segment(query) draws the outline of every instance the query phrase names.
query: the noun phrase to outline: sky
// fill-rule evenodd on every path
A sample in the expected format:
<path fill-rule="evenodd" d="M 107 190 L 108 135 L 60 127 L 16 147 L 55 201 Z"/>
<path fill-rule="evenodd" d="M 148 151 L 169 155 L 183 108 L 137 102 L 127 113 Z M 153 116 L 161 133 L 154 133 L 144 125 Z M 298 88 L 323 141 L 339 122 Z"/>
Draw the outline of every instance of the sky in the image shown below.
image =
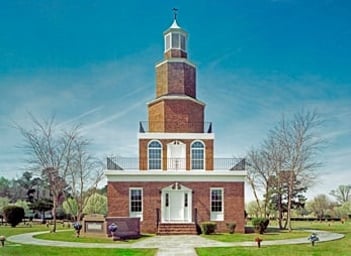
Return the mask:
<path fill-rule="evenodd" d="M 325 121 L 318 134 L 328 142 L 318 158 L 324 165 L 317 170 L 318 180 L 306 195 L 310 198 L 321 193 L 327 194 L 341 184 L 351 184 L 351 2 L 346 0 L 240 0 L 234 1 L 187 0 L 121 1 L 75 0 L 39 0 L 33 1 L 5 0 L 1 3 L 0 15 L 0 175 L 9 178 L 19 177 L 26 169 L 26 156 L 20 146 L 24 140 L 12 124 L 17 123 L 24 127 L 31 128 L 29 113 L 45 121 L 54 115 L 58 125 L 69 126 L 78 123 L 82 124 L 84 136 L 91 140 L 91 152 L 102 159 L 109 155 L 137 156 L 137 144 L 138 122 L 147 120 L 147 105 L 155 96 L 155 65 L 163 59 L 163 32 L 173 23 L 172 7 L 178 8 L 178 24 L 189 33 L 188 48 L 188 59 L 197 66 L 197 98 L 206 103 L 205 115 L 207 121 L 212 122 L 215 135 L 215 157 L 244 157 L 247 151 L 253 147 L 259 147 L 271 129 L 275 127 L 283 115 L 289 118 L 300 110 L 316 110 Z M 247 200 L 252 198 L 251 192 L 247 189 Z"/>

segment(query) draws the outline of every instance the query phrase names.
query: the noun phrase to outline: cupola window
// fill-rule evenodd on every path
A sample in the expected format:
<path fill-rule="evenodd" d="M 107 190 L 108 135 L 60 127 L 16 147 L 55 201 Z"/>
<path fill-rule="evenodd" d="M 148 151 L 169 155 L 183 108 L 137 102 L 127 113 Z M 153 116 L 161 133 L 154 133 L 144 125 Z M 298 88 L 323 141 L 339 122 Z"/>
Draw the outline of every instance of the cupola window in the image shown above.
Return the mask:
<path fill-rule="evenodd" d="M 167 51 L 171 49 L 179 49 L 185 51 L 186 51 L 186 38 L 184 34 L 177 32 L 171 32 L 165 36 L 165 51 Z"/>

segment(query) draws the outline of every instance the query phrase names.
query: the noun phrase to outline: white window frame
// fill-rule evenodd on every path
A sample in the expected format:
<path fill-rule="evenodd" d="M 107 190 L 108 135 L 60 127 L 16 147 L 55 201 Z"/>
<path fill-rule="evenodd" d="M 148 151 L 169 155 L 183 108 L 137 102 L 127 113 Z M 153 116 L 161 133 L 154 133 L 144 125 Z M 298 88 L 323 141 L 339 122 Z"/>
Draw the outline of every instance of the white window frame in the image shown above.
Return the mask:
<path fill-rule="evenodd" d="M 213 187 L 215 188 L 210 188 L 210 220 L 213 221 L 223 221 L 224 219 L 224 189 L 219 187 Z M 216 190 L 220 190 L 221 192 L 221 211 L 212 211 L 212 192 Z"/>
<path fill-rule="evenodd" d="M 184 51 L 186 51 L 186 36 L 184 34 L 180 34 L 180 49 Z"/>
<path fill-rule="evenodd" d="M 171 34 L 167 34 L 165 37 L 165 51 L 166 51 L 170 49 L 171 49 Z"/>
<path fill-rule="evenodd" d="M 172 33 L 171 42 L 171 48 L 176 49 L 180 49 L 180 33 Z"/>
<path fill-rule="evenodd" d="M 196 140 L 192 142 L 190 147 L 191 157 L 190 155 L 191 160 L 190 158 L 191 163 L 190 161 L 190 166 L 192 170 L 205 170 L 206 168 L 206 153 L 205 155 L 206 151 L 206 146 L 204 142 L 200 140 Z M 201 143 L 203 146 L 202 151 L 203 149 L 203 157 L 202 162 L 203 168 L 201 169 L 197 168 L 193 168 L 193 145 L 198 142 Z M 199 161 L 198 159 L 195 160 Z M 197 149 L 199 149 L 198 147 Z"/>
<path fill-rule="evenodd" d="M 185 51 L 186 51 L 186 38 L 187 40 L 186 34 L 179 32 L 170 32 L 164 36 L 164 42 L 165 52 L 171 49 L 179 49 Z"/>
<path fill-rule="evenodd" d="M 143 218 L 143 188 L 137 187 L 130 187 L 129 190 L 129 216 L 132 217 L 139 217 L 142 222 Z M 132 192 L 133 190 L 137 190 L 141 191 L 141 211 L 132 211 L 132 197 L 131 199 Z"/>
<path fill-rule="evenodd" d="M 149 141 L 147 148 L 147 158 L 148 170 L 162 170 L 163 163 L 162 158 L 163 160 L 163 146 L 161 142 L 157 140 L 153 140 Z M 159 169 L 155 168 L 150 168 L 153 166 L 150 166 L 150 145 L 152 142 L 156 142 L 160 144 L 161 148 L 160 146 L 160 167 Z"/>

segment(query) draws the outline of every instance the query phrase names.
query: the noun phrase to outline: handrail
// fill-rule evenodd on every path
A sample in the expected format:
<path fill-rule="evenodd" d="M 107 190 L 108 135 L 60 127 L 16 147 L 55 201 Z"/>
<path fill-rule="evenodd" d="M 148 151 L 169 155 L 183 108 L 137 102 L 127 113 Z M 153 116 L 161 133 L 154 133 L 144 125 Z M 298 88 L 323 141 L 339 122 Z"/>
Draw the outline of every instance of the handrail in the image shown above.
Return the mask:
<path fill-rule="evenodd" d="M 148 161 L 146 158 L 128 157 L 124 157 L 112 156 L 107 158 L 107 170 L 138 170 L 141 163 L 143 167 L 144 166 L 148 166 Z M 246 165 L 245 158 L 214 158 L 213 161 L 214 163 L 213 170 L 227 170 L 236 171 L 245 170 Z M 167 158 L 167 170 L 186 170 L 186 163 L 187 159 L 183 158 Z M 161 162 L 158 166 L 162 166 Z M 161 158 L 159 161 L 163 161 Z M 199 170 L 198 168 L 195 170 Z"/>

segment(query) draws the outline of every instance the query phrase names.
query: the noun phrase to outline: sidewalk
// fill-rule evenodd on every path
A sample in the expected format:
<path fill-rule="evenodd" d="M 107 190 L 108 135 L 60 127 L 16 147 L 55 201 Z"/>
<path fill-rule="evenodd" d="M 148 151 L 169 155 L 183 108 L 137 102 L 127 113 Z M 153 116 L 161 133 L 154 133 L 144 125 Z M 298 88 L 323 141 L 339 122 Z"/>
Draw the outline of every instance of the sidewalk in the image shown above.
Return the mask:
<path fill-rule="evenodd" d="M 129 244 L 118 243 L 114 244 L 94 243 L 90 243 L 68 242 L 44 240 L 35 238 L 32 236 L 39 234 L 46 233 L 47 231 L 42 232 L 36 232 L 12 236 L 7 238 L 7 240 L 13 243 L 37 245 L 44 246 L 86 248 L 158 248 L 157 256 L 196 256 L 195 248 L 202 247 L 222 247 L 245 246 L 257 246 L 256 242 L 220 242 L 194 235 L 158 236 L 148 238 Z M 287 239 L 283 240 L 263 241 L 261 245 L 273 245 L 296 244 L 305 244 L 311 242 L 306 238 Z M 316 232 L 321 242 L 336 240 L 344 237 L 344 235 L 340 234 L 323 231 L 318 231 L 312 230 L 309 232 Z"/>

